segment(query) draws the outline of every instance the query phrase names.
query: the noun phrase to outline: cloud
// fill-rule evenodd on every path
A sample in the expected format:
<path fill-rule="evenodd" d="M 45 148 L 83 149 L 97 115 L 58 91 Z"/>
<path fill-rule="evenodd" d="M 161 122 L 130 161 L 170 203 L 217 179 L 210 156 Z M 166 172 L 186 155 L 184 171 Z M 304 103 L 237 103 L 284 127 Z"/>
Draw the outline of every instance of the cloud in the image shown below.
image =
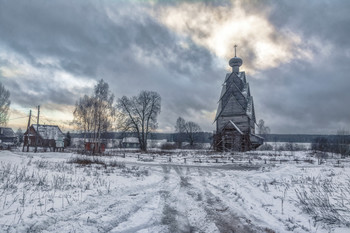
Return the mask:
<path fill-rule="evenodd" d="M 253 72 L 275 67 L 288 62 L 296 55 L 301 58 L 310 59 L 313 55 L 307 50 L 299 50 L 298 47 L 302 42 L 300 37 L 296 34 L 289 30 L 276 30 L 275 26 L 267 19 L 267 15 L 271 7 L 266 6 L 260 11 L 253 14 L 249 14 L 249 8 L 243 4 L 246 1 L 228 1 L 224 4 L 220 5 L 214 5 L 203 2 L 186 2 L 176 5 L 166 5 L 157 9 L 155 16 L 160 15 L 161 20 L 166 25 L 177 32 L 189 37 L 198 44 L 205 47 L 214 53 L 219 57 L 229 60 L 234 54 L 233 49 L 234 45 L 238 43 L 238 55 L 245 58 L 244 67 L 249 72 Z M 291 51 L 294 50 L 294 56 Z"/>
<path fill-rule="evenodd" d="M 289 62 L 274 68 L 265 70 L 253 76 L 263 78 L 251 80 L 254 87 L 258 87 L 253 90 L 256 96 L 255 100 L 258 100 L 257 111 L 262 118 L 266 118 L 277 132 L 290 133 L 336 133 L 340 128 L 350 129 L 350 109 L 346 107 L 350 95 L 348 89 L 350 82 L 348 75 L 350 71 L 349 62 L 350 41 L 346 39 L 350 36 L 350 32 L 347 28 L 350 22 L 350 16 L 346 12 L 350 3 L 342 1 L 313 1 L 306 3 L 293 4 L 288 1 L 281 1 L 269 5 L 272 9 L 267 19 L 276 26 L 276 30 L 290 30 L 299 35 L 302 40 L 298 49 L 311 51 L 312 59 L 302 59 L 292 49 L 293 59 Z"/>
<path fill-rule="evenodd" d="M 4 83 L 11 91 L 15 103 L 24 106 L 46 105 L 52 110 L 51 106 L 55 104 L 66 105 L 72 105 L 82 94 L 90 94 L 95 80 L 102 78 L 106 80 L 117 97 L 124 95 L 135 95 L 142 89 L 159 91 L 163 99 L 163 110 L 160 120 L 160 128 L 171 128 L 178 115 L 188 116 L 193 109 L 202 110 L 214 110 L 217 94 L 211 91 L 213 78 L 218 73 L 223 73 L 221 69 L 215 66 L 215 58 L 210 51 L 195 43 L 189 38 L 184 38 L 171 30 L 150 14 L 152 5 L 148 4 L 139 4 L 124 2 L 109 2 L 81 1 L 72 5 L 69 1 L 54 1 L 43 4 L 39 1 L 34 1 L 30 4 L 14 2 L 1 2 L 0 25 L 3 35 L 0 39 L 0 47 L 5 51 L 2 55 L 0 65 Z M 201 98 L 206 93 L 210 100 Z M 207 123 L 211 123 L 212 119 L 206 119 Z"/>
<path fill-rule="evenodd" d="M 264 78 L 252 80 L 252 85 L 259 88 L 254 88 L 255 98 L 259 100 L 256 107 L 259 117 L 264 118 L 276 129 L 284 133 L 336 133 L 337 130 L 342 128 L 349 129 L 349 123 L 350 110 L 346 106 L 350 96 L 348 89 L 350 83 L 347 75 L 350 71 L 350 67 L 345 64 L 346 59 L 341 51 L 336 48 L 332 48 L 333 52 L 324 57 L 321 50 L 316 54 L 318 58 L 316 61 L 308 62 L 296 60 L 294 62 L 286 64 L 274 69 L 264 71 L 261 75 Z"/>

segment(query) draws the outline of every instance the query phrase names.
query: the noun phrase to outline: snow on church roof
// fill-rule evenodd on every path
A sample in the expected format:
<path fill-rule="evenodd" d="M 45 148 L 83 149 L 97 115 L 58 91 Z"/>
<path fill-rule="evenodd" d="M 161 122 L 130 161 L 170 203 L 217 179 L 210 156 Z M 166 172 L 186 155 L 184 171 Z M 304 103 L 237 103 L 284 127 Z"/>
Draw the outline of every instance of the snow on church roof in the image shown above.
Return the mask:
<path fill-rule="evenodd" d="M 58 126 L 54 125 L 40 125 L 39 123 L 38 128 L 38 132 L 40 136 L 44 139 L 45 139 L 52 140 L 50 139 L 57 140 L 61 139 L 65 136 L 64 135 Z M 37 124 L 33 124 L 32 126 L 37 132 Z"/>
<path fill-rule="evenodd" d="M 230 120 L 229 122 L 230 122 L 241 135 L 243 135 L 243 133 L 238 127 L 235 123 Z"/>

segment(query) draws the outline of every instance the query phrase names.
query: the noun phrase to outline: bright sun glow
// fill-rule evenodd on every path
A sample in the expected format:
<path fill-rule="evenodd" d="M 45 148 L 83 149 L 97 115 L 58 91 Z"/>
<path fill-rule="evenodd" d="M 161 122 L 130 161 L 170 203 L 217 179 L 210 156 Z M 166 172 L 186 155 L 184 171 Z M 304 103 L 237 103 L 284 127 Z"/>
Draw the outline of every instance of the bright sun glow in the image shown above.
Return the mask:
<path fill-rule="evenodd" d="M 223 59 L 228 60 L 234 55 L 233 48 L 234 44 L 239 44 L 238 55 L 243 58 L 248 56 L 248 50 L 252 51 L 254 55 L 250 60 L 244 60 L 244 68 L 249 72 L 271 68 L 278 66 L 279 64 L 289 62 L 294 56 L 310 58 L 310 52 L 296 50 L 292 52 L 293 48 L 298 46 L 302 40 L 296 35 L 289 33 L 276 31 L 273 25 L 268 21 L 263 13 L 252 15 L 248 15 L 239 2 L 232 3 L 232 7 L 223 6 L 211 7 L 206 6 L 205 3 L 195 2 L 197 3 L 183 3 L 176 6 L 167 6 L 156 12 L 163 23 L 178 33 L 188 36 L 196 43 L 207 48 Z"/>

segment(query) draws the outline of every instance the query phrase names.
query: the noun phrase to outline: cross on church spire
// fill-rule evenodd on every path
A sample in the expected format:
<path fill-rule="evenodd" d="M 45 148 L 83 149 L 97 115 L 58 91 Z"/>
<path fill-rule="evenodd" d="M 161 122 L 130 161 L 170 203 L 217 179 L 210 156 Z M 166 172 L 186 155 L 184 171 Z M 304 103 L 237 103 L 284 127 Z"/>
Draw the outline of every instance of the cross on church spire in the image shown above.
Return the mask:
<path fill-rule="evenodd" d="M 238 57 L 237 56 L 237 47 L 238 47 L 235 43 L 234 48 L 235 52 L 234 57 L 230 59 L 229 64 L 233 69 L 233 72 L 238 73 L 239 73 L 239 68 L 243 63 L 242 59 Z"/>

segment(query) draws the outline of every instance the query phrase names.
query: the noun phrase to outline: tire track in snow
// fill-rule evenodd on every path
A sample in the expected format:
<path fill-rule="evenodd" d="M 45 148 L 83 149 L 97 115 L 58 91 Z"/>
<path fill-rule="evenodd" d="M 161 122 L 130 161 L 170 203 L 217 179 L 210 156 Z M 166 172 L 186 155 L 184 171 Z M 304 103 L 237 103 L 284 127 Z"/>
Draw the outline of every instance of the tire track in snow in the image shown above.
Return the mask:
<path fill-rule="evenodd" d="M 244 218 L 238 216 L 229 206 L 225 204 L 219 196 L 213 194 L 210 190 L 207 185 L 205 173 L 207 173 L 200 168 L 198 168 L 199 178 L 195 180 L 190 184 L 192 192 L 188 193 L 190 197 L 191 197 L 200 202 L 203 207 L 203 210 L 206 212 L 208 221 L 213 222 L 219 232 L 248 232 L 246 233 L 255 232 L 261 232 L 262 230 L 257 227 L 253 226 L 249 221 Z M 217 174 L 213 171 L 216 176 L 219 175 L 221 178 L 221 174 Z M 197 198 L 201 196 L 203 198 Z"/>
<path fill-rule="evenodd" d="M 153 172 L 157 172 L 163 176 L 162 181 L 157 185 L 153 187 L 154 191 L 150 200 L 141 207 L 132 213 L 123 221 L 119 222 L 110 232 L 136 232 L 140 230 L 151 229 L 156 227 L 160 225 L 160 221 L 162 213 L 160 211 L 162 208 L 161 198 L 164 193 L 164 187 L 169 187 L 170 168 L 166 166 L 162 166 L 162 171 L 153 170 Z"/>
<path fill-rule="evenodd" d="M 169 232 L 181 232 L 178 230 L 182 228 L 180 228 L 177 220 L 179 212 L 174 204 L 178 203 L 178 200 L 172 194 L 179 194 L 179 181 L 177 173 L 171 171 L 176 169 L 166 165 L 162 165 L 162 172 L 163 177 L 162 181 L 159 185 L 154 187 L 155 191 L 154 195 L 150 201 L 136 212 L 132 214 L 115 228 L 110 231 L 113 232 L 136 232 L 140 230 L 147 230 L 150 232 L 158 232 L 162 231 Z"/>
<path fill-rule="evenodd" d="M 252 194 L 254 190 L 256 197 L 260 195 L 256 193 L 257 190 L 250 187 L 251 183 L 252 182 L 248 182 L 244 184 L 240 183 L 239 190 L 231 186 L 227 183 L 212 184 L 214 183 L 208 181 L 207 185 L 210 186 L 210 191 L 216 195 L 221 195 L 225 197 L 221 200 L 225 200 L 225 203 L 231 206 L 234 205 L 241 209 L 250 207 L 250 212 L 249 210 L 250 215 L 249 217 L 252 221 L 256 222 L 260 222 L 261 224 L 267 226 L 262 229 L 263 232 L 274 231 L 269 228 L 269 222 L 274 221 L 281 225 L 288 225 L 288 221 L 284 221 L 284 220 L 275 216 L 269 211 L 266 209 L 264 209 L 265 213 L 265 219 L 268 215 L 268 221 L 261 221 L 261 218 L 259 218 L 261 211 L 257 212 L 260 214 L 256 215 L 255 214 L 254 208 L 255 210 L 257 203 L 262 206 L 262 202 L 249 202 L 248 196 Z M 234 179 L 239 179 L 238 174 L 230 177 Z M 237 202 L 237 200 L 241 200 L 241 203 Z M 242 201 L 245 203 L 242 206 Z M 221 186 L 224 185 L 224 187 Z"/>
<path fill-rule="evenodd" d="M 186 232 L 201 232 L 199 233 L 217 232 L 217 229 L 213 223 L 208 220 L 206 212 L 203 209 L 202 202 L 201 204 L 202 199 L 202 195 L 199 193 L 194 191 L 193 185 L 191 183 L 193 177 L 198 176 L 198 172 L 197 168 L 191 168 L 191 172 L 186 172 L 192 176 L 181 176 L 181 200 L 182 205 L 186 207 L 186 214 L 188 222 L 189 227 Z M 208 175 L 212 175 L 209 172 Z"/>
<path fill-rule="evenodd" d="M 164 203 L 161 223 L 168 226 L 169 232 L 192 232 L 192 229 L 189 223 L 187 216 L 186 206 L 184 206 L 182 202 L 183 190 L 182 190 L 184 179 L 182 167 L 178 166 L 167 166 L 171 169 L 175 171 L 175 173 L 171 174 L 169 182 L 176 186 L 169 189 L 170 186 L 165 186 L 165 191 L 163 196 L 163 203 Z"/>

